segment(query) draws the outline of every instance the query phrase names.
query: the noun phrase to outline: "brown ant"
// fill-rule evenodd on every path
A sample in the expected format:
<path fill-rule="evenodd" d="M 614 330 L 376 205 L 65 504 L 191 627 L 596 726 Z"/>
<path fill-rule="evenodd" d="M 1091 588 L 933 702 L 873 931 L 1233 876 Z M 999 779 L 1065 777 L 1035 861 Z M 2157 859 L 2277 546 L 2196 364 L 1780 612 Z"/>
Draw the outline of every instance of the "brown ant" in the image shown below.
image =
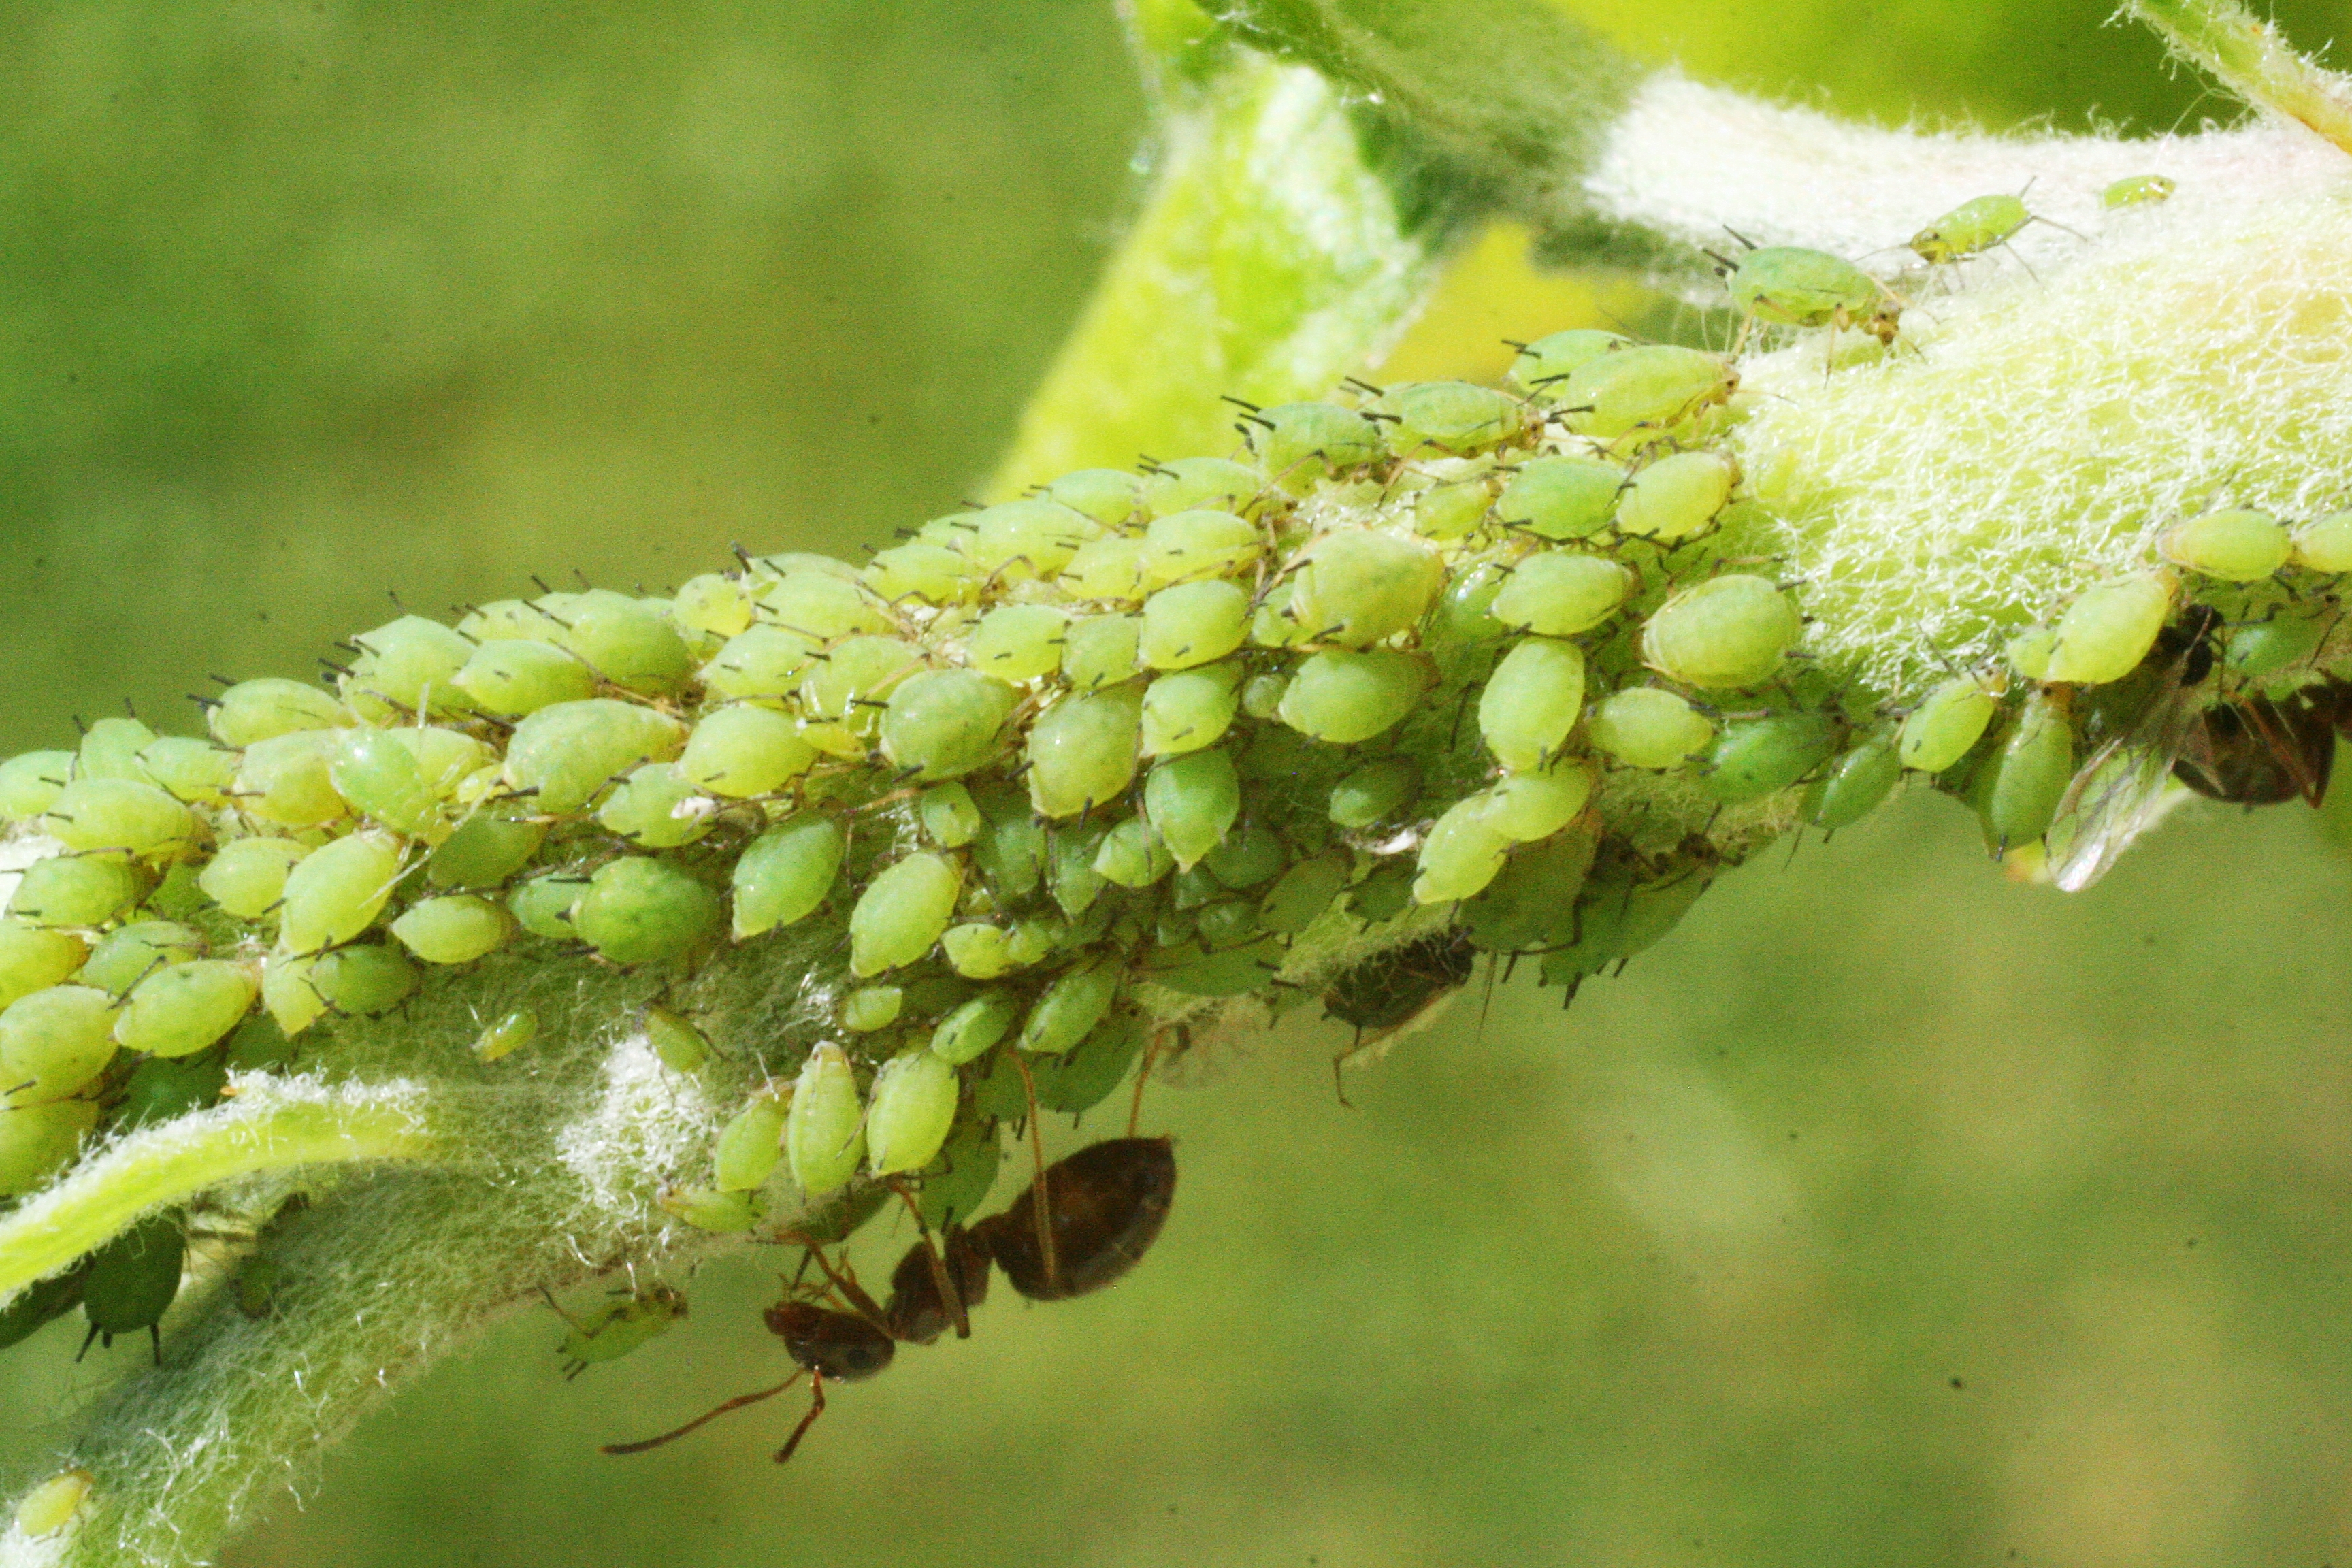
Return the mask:
<path fill-rule="evenodd" d="M 650 1439 L 603 1447 L 607 1455 L 642 1452 L 685 1436 L 721 1415 L 782 1393 L 808 1374 L 812 1405 L 774 1458 L 787 1462 L 825 1406 L 824 1384 L 863 1381 L 887 1369 L 900 1342 L 931 1344 L 951 1324 L 967 1334 L 966 1309 L 985 1301 L 991 1266 L 1001 1267 L 1016 1290 L 1034 1300 L 1059 1300 L 1097 1290 L 1129 1273 L 1157 1237 L 1169 1212 L 1176 1179 L 1171 1139 L 1130 1137 L 1096 1142 L 1040 1171 L 1035 1182 L 1003 1212 L 965 1229 L 950 1223 L 936 1247 L 928 1230 L 893 1268 L 889 1304 L 880 1307 L 845 1268 L 836 1268 L 814 1238 L 796 1237 L 825 1276 L 829 1289 L 815 1300 L 791 1294 L 762 1314 L 768 1329 L 781 1339 L 797 1370 L 773 1387 L 737 1396 L 680 1427 Z M 820 1304 L 825 1296 L 837 1296 L 849 1310 Z"/>
<path fill-rule="evenodd" d="M 2352 688 L 2333 683 L 2275 700 L 2254 696 L 2216 705 L 2199 717 L 2196 731 L 2173 768 L 2174 776 L 2191 790 L 2209 798 L 2250 807 L 2284 803 L 2299 796 L 2315 808 L 2323 803 L 2328 786 L 2337 733 L 2352 721 Z"/>

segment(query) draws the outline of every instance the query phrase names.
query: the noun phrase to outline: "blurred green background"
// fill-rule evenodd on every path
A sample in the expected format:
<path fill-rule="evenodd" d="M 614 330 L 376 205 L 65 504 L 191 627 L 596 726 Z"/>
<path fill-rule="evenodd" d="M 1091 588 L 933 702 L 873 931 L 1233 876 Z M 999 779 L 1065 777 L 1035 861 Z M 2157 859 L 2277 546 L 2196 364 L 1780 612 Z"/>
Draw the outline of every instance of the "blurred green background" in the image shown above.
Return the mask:
<path fill-rule="evenodd" d="M 1324 1059 L 1343 1033 L 1309 1022 L 1227 1047 L 1199 1090 L 1153 1090 L 1145 1115 L 1181 1138 L 1182 1194 L 1158 1251 L 1115 1291 L 1040 1310 L 992 1301 L 971 1342 L 907 1352 L 887 1378 L 846 1391 L 790 1470 L 765 1460 L 791 1413 L 773 1406 L 631 1461 L 594 1454 L 782 1374 L 758 1319 L 768 1258 L 706 1269 L 687 1326 L 627 1361 L 560 1382 L 551 1315 L 524 1314 L 399 1398 L 232 1552 L 236 1568 L 489 1565 L 1553 1563 L 1607 1568 L 2023 1563 L 2316 1567 L 2352 1560 L 2352 1070 L 2340 1022 L 2352 1007 L 2352 871 L 2315 814 L 2187 812 L 2095 892 L 2070 900 L 2005 884 L 1957 807 L 1915 795 L 1858 830 L 1738 872 L 1658 951 L 1566 1012 L 1524 982 L 1471 994 L 1334 1105 Z M 331 639 L 391 614 L 517 592 L 530 573 L 667 584 L 720 562 L 727 544 L 846 550 L 974 490 L 1129 207 L 1141 103 L 1104 0 L 811 0 L 617 5 L 24 0 L 0 18 L 0 753 L 48 743 L 119 701 L 179 727 L 205 675 L 301 671 Z M 2170 127 L 2228 112 L 2095 0 L 1572 0 L 1631 47 L 1706 76 L 1878 119 Z M 0 1360 L 0 1472 L 24 1474 L 131 1351 L 74 1365 L 65 1326 Z M 1494 335 L 1550 331 L 1578 290 L 1488 264 L 1408 344 L 1416 371 L 1486 366 Z M 2309 0 L 2276 8 L 2292 37 L 2324 46 L 2352 14 Z"/>

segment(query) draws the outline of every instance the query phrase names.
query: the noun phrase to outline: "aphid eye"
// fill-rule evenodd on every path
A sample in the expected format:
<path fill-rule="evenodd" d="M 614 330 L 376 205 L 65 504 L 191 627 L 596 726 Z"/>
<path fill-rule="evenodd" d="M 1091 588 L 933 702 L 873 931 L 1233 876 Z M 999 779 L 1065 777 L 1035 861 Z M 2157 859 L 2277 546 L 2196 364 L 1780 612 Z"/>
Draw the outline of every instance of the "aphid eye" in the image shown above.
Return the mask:
<path fill-rule="evenodd" d="M 1297 667 L 1279 702 L 1277 715 L 1285 724 L 1317 740 L 1336 744 L 1353 744 L 1384 732 L 1406 718 L 1418 704 L 1432 678 L 1427 664 L 1413 656 L 1383 648 L 1361 652 L 1330 649 L 1311 655 Z"/>
<path fill-rule="evenodd" d="M 1326 533 L 1302 552 L 1291 613 L 1315 638 L 1360 649 L 1416 626 L 1445 582 L 1444 562 L 1434 551 L 1409 537 L 1374 531 L 1350 530 Z"/>
<path fill-rule="evenodd" d="M 2175 585 L 2171 573 L 2154 571 L 2101 584 L 2080 595 L 2061 618 L 2054 630 L 2048 664 L 2041 679 L 2054 682 L 2092 685 L 2116 680 L 2130 673 L 2148 653 L 2172 610 Z"/>
<path fill-rule="evenodd" d="M 572 930 L 613 963 L 632 964 L 681 958 L 708 943 L 718 932 L 721 912 L 719 896 L 698 879 L 661 859 L 627 856 L 600 866 L 570 911 Z"/>
<path fill-rule="evenodd" d="M 1769 581 L 1753 575 L 1732 574 L 1708 579 L 1671 595 L 1643 628 L 1641 647 L 1644 663 L 1672 679 L 1706 690 L 1751 687 L 1769 678 L 1801 635 L 1802 623 L 1794 605 Z"/>
<path fill-rule="evenodd" d="M 2232 583 L 2251 583 L 2268 578 L 2286 565 L 2294 545 L 2285 527 L 2267 513 L 2248 510 L 2234 510 L 2210 513 L 2174 524 L 2160 536 L 2158 547 L 2163 559 L 2208 577 Z"/>
<path fill-rule="evenodd" d="M 1520 773 L 1542 769 L 1563 745 L 1581 713 L 1585 679 L 1583 653 L 1572 643 L 1532 637 L 1517 644 L 1496 666 L 1479 699 L 1477 713 L 1481 735 L 1490 751 L 1506 768 Z"/>
<path fill-rule="evenodd" d="M 1678 769 L 1713 743 L 1715 725 L 1676 693 L 1649 687 L 1630 687 L 1612 693 L 1595 704 L 1586 724 L 1591 744 L 1627 766 L 1657 771 Z"/>
<path fill-rule="evenodd" d="M 851 973 L 863 978 L 918 961 L 937 942 L 950 921 L 963 884 L 952 861 L 929 852 L 917 852 L 894 863 L 873 877 L 854 908 L 849 921 Z"/>

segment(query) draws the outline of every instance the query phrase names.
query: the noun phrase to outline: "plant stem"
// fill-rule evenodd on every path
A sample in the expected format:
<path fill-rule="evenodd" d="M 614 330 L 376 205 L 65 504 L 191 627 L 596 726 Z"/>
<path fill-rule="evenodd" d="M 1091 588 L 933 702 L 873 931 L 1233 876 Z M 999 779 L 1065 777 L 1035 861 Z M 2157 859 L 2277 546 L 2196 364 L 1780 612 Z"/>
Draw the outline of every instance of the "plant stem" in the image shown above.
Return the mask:
<path fill-rule="evenodd" d="M 2352 153 L 2352 79 L 2322 68 L 2287 45 L 2273 26 L 2233 0 L 2126 0 L 2125 12 L 2158 32 L 2179 56 L 2203 68 L 2242 99 L 2302 123 L 2340 149 Z"/>

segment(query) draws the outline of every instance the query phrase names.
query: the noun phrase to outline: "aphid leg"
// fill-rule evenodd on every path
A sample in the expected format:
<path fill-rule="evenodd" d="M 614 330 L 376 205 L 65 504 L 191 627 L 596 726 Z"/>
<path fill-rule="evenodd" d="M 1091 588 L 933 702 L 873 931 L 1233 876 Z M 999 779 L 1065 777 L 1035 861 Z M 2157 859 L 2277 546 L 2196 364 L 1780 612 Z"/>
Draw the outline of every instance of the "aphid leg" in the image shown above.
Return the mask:
<path fill-rule="evenodd" d="M 969 1317 L 959 1289 L 938 1248 L 919 1205 L 901 1178 L 893 1175 L 885 1183 L 899 1198 L 915 1220 L 933 1284 L 948 1310 L 958 1338 L 968 1339 L 971 1334 Z"/>
<path fill-rule="evenodd" d="M 791 1376 L 772 1387 L 729 1399 L 704 1415 L 680 1426 L 654 1437 L 631 1443 L 604 1445 L 600 1447 L 600 1453 L 617 1456 L 644 1452 L 688 1435 L 721 1415 L 783 1393 L 799 1381 L 802 1374 L 797 1369 Z"/>
<path fill-rule="evenodd" d="M 1035 1171 L 1034 1212 L 1040 1255 L 1046 1281 L 1058 1289 L 1061 1278 L 1052 1224 L 1048 1169 L 1043 1158 L 1042 1131 L 1033 1073 L 1016 1047 L 1011 1056 L 1024 1084 Z"/>
<path fill-rule="evenodd" d="M 824 1379 L 822 1373 L 813 1371 L 810 1375 L 812 1396 L 811 1405 L 782 1447 L 774 1454 L 774 1462 L 781 1464 L 789 1462 L 808 1430 L 824 1412 L 826 1405 L 823 1390 Z"/>

